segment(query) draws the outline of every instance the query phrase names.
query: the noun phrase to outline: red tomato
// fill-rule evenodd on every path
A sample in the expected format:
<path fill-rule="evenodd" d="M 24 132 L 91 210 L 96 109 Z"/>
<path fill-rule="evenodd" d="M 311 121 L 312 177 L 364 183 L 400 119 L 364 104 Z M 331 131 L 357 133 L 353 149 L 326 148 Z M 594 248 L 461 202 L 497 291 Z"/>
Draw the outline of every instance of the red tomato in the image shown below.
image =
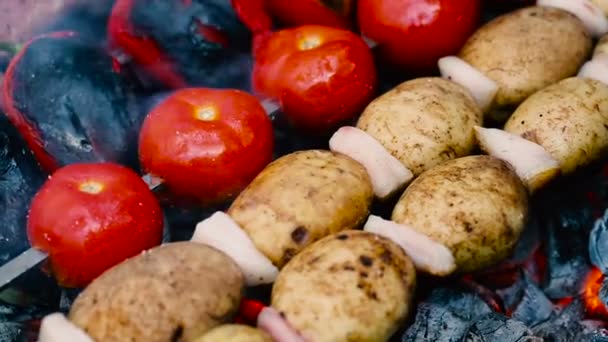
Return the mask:
<path fill-rule="evenodd" d="M 66 287 L 84 287 L 104 271 L 126 259 L 161 243 L 163 228 L 163 216 L 159 203 L 144 181 L 133 171 L 125 167 L 111 163 L 85 163 L 69 165 L 59 169 L 46 182 L 33 199 L 28 217 L 27 230 L 29 240 L 32 246 L 45 252 L 49 255 L 51 269 L 59 284 Z"/>
<path fill-rule="evenodd" d="M 144 169 L 153 175 L 162 178 L 169 189 L 176 197 L 196 201 L 203 204 L 212 204 L 226 201 L 239 192 L 271 161 L 273 148 L 273 126 L 263 108 L 254 96 L 238 90 L 198 88 L 178 90 L 150 112 L 144 122 L 140 133 L 139 150 L 140 160 Z"/>
<path fill-rule="evenodd" d="M 267 8 L 273 16 L 277 18 L 283 23 L 290 26 L 309 25 L 321 25 L 347 29 L 353 25 L 350 20 L 354 9 L 354 0 L 335 0 L 331 1 L 323 0 L 293 0 L 289 1 L 281 0 L 265 0 Z"/>
<path fill-rule="evenodd" d="M 332 128 L 360 113 L 373 97 L 376 88 L 377 78 L 373 57 L 367 45 L 358 35 L 346 30 L 321 26 L 309 25 L 275 32 L 262 42 L 256 51 L 253 75 L 253 87 L 259 94 L 278 100 L 284 112 L 296 126 L 308 130 L 324 130 Z"/>
<path fill-rule="evenodd" d="M 480 0 L 359 0 L 358 5 L 358 20 L 362 34 L 379 44 L 379 50 L 382 57 L 391 64 L 414 71 L 425 71 L 434 68 L 438 59 L 444 56 L 456 54 L 476 28 L 480 17 Z"/>

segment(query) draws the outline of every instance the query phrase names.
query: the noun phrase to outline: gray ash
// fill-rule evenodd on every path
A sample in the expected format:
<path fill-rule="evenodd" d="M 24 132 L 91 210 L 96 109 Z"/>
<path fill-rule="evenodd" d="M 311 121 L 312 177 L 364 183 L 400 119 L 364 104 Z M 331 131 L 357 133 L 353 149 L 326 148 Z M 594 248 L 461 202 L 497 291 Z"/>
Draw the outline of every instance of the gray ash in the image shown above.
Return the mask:
<path fill-rule="evenodd" d="M 593 265 L 599 269 L 604 273 L 608 273 L 608 209 L 602 218 L 598 219 L 590 232 L 588 250 L 590 259 Z"/>
<path fill-rule="evenodd" d="M 533 341 L 537 340 L 530 329 L 522 322 L 496 312 L 481 297 L 474 293 L 466 290 L 447 288 L 438 288 L 430 292 L 430 295 L 419 304 L 414 322 L 402 337 L 402 341 L 434 341 L 445 342 L 468 341 L 514 341 Z"/>
<path fill-rule="evenodd" d="M 448 288 L 438 288 L 431 291 L 428 297 L 424 299 L 419 303 L 414 323 L 407 329 L 401 341 L 429 341 L 446 342 L 459 341 L 467 332 L 471 323 L 486 314 L 492 313 L 492 309 L 476 294 L 460 290 Z"/>

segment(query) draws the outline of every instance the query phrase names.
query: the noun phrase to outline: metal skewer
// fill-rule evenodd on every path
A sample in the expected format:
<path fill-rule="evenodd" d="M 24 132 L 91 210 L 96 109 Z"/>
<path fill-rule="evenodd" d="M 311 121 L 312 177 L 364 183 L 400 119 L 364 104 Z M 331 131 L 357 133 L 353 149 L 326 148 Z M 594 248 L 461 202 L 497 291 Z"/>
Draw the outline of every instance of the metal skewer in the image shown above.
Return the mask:
<path fill-rule="evenodd" d="M 0 267 L 0 290 L 1 290 L 17 278 L 31 269 L 36 267 L 46 260 L 49 256 L 45 253 L 32 247 L 11 260 Z M 162 179 L 148 174 L 146 174 L 141 177 L 152 191 L 159 190 L 163 183 Z M 261 102 L 269 117 L 273 118 L 279 110 L 279 106 L 274 101 L 266 100 Z"/>
<path fill-rule="evenodd" d="M 35 248 L 30 248 L 0 267 L 0 290 L 1 290 L 17 278 L 31 269 L 37 267 L 48 258 L 47 254 Z M 155 177 L 146 174 L 142 177 L 152 191 L 156 190 L 163 184 L 162 181 Z"/>

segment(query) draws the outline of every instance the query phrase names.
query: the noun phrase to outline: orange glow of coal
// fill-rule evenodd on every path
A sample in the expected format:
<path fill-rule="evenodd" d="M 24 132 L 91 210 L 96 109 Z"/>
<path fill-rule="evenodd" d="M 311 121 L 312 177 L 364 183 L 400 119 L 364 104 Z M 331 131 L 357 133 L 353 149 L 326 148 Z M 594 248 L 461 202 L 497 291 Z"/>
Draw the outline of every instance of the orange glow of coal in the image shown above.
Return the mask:
<path fill-rule="evenodd" d="M 599 297 L 599 293 L 604 277 L 604 276 L 599 269 L 594 267 L 587 275 L 583 285 L 582 297 L 585 304 L 587 314 L 591 317 L 599 317 L 608 319 L 608 310 Z"/>
<path fill-rule="evenodd" d="M 574 299 L 573 297 L 566 297 L 564 298 L 558 299 L 555 303 L 555 305 L 561 308 L 564 308 L 568 306 Z"/>

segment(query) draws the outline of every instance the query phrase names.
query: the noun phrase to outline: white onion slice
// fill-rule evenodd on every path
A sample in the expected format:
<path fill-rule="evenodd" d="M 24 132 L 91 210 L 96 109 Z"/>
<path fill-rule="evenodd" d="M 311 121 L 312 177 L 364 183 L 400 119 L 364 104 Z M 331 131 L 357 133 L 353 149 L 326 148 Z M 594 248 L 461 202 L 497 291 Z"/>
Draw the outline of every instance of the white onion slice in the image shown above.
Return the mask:
<path fill-rule="evenodd" d="M 593 79 L 608 85 L 608 56 L 604 54 L 598 54 L 589 61 L 584 64 L 579 71 L 577 76 L 583 78 L 588 78 Z"/>
<path fill-rule="evenodd" d="M 329 142 L 330 149 L 335 152 L 341 153 L 350 157 L 364 166 L 371 179 L 375 195 L 379 198 L 385 198 L 402 188 L 413 178 L 412 172 L 403 165 L 398 159 L 393 156 L 374 138 L 362 130 L 351 126 L 345 126 L 338 129 L 331 138 Z"/>
<path fill-rule="evenodd" d="M 498 91 L 499 87 L 497 83 L 488 77 L 465 61 L 458 57 L 454 56 L 446 56 L 438 60 L 438 66 L 442 77 L 459 84 L 469 91 L 477 103 L 481 110 L 485 112 L 489 110 Z"/>
<path fill-rule="evenodd" d="M 427 273 L 439 276 L 445 276 L 451 274 L 456 268 L 455 260 L 452 252 L 444 245 L 431 239 L 427 236 L 405 225 L 393 222 L 374 215 L 370 215 L 364 227 L 365 231 L 376 234 L 391 240 L 401 247 L 412 260 L 417 269 Z"/>
<path fill-rule="evenodd" d="M 231 217 L 220 211 L 218 211 L 206 219 L 198 223 L 190 241 L 206 244 L 223 252 L 231 258 L 241 269 L 244 275 L 246 284 L 250 286 L 273 283 L 279 272 L 278 268 L 263 254 L 259 251 L 249 237 Z"/>
<path fill-rule="evenodd" d="M 560 171 L 559 163 L 540 145 L 514 134 L 509 133 L 503 130 L 476 126 L 475 130 L 481 149 L 490 155 L 505 161 L 511 165 L 517 174 L 531 192 L 533 192 L 544 185 L 558 175 Z"/>
<path fill-rule="evenodd" d="M 94 342 L 94 340 L 80 328 L 71 322 L 61 313 L 53 313 L 46 316 L 42 319 L 41 326 L 39 331 L 38 342 Z"/>

